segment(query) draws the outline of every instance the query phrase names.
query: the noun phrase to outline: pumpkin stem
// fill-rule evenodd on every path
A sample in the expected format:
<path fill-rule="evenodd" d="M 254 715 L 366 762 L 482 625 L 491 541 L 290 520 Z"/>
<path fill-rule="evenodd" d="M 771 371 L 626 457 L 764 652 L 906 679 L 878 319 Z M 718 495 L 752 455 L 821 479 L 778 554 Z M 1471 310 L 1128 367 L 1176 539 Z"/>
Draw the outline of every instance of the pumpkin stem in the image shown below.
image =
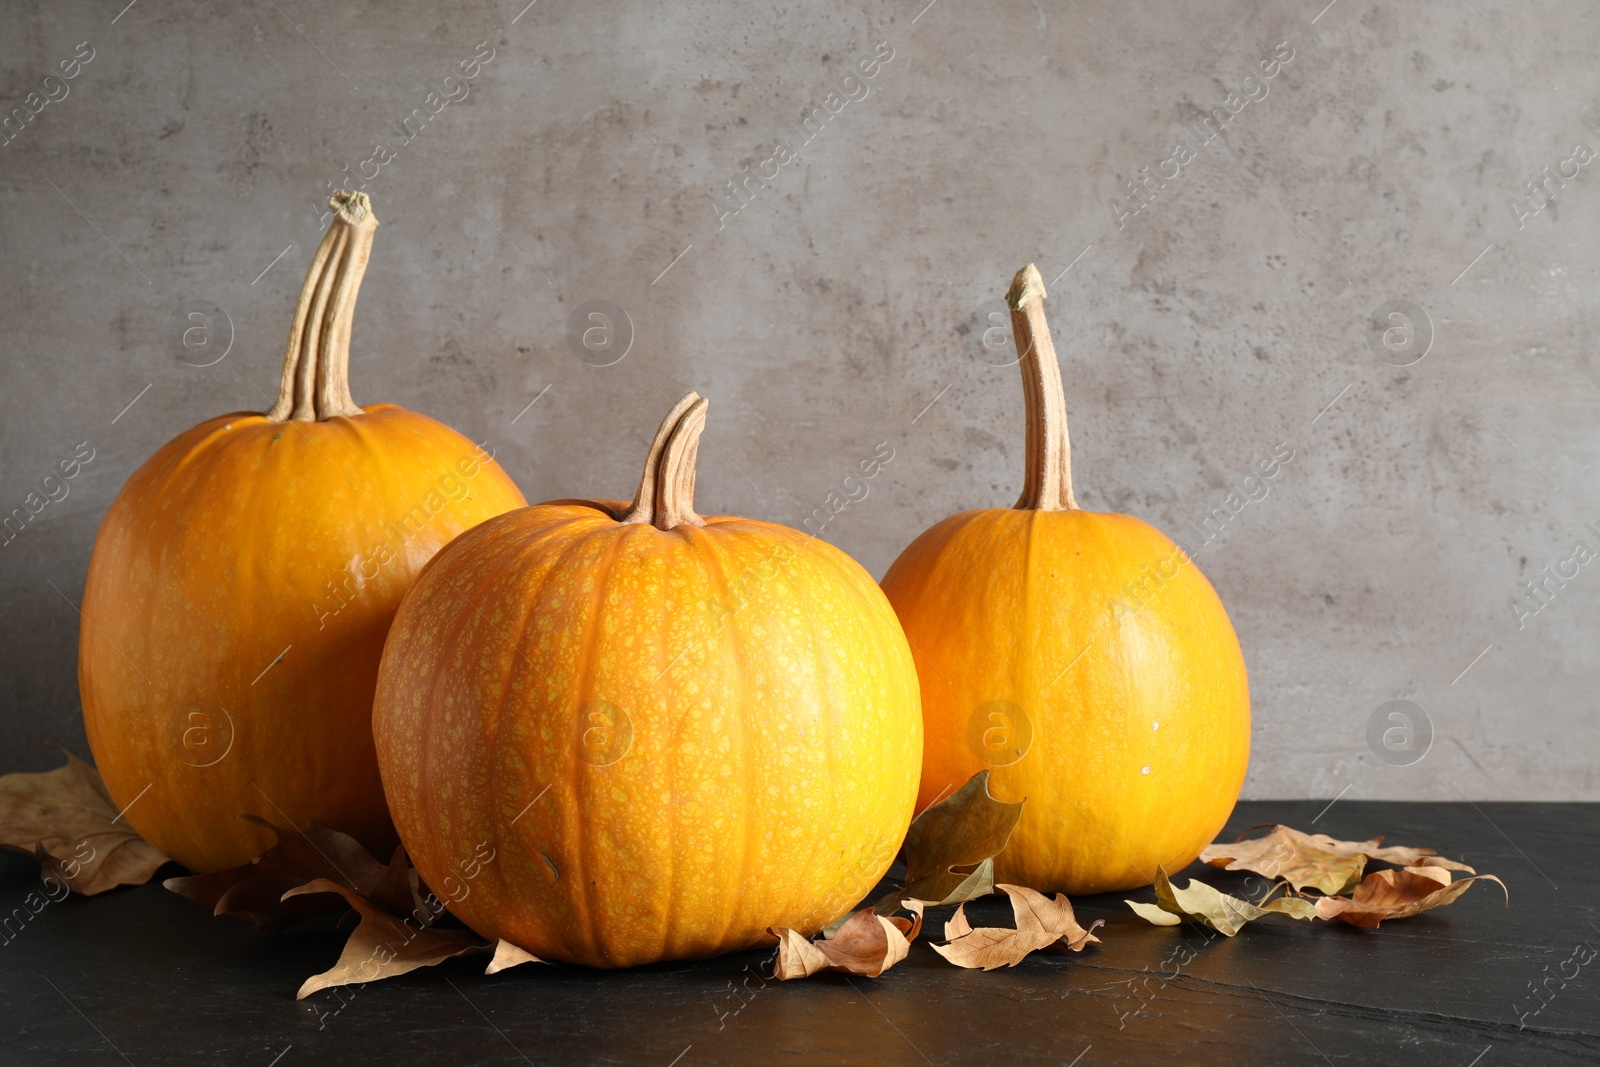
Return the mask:
<path fill-rule="evenodd" d="M 303 284 L 284 357 L 278 399 L 264 416 L 274 421 L 325 421 L 337 416 L 354 416 L 364 413 L 350 394 L 348 376 L 350 327 L 361 282 L 367 267 L 377 222 L 365 193 L 340 191 L 329 200 L 334 216 L 309 268 Z"/>
<path fill-rule="evenodd" d="M 632 505 L 618 520 L 624 524 L 650 524 L 665 531 L 680 525 L 705 526 L 704 520 L 693 510 L 698 444 L 705 425 L 708 400 L 691 391 L 674 406 L 658 428 L 646 460 L 640 484 Z"/>
<path fill-rule="evenodd" d="M 1031 263 L 1016 273 L 1007 295 L 1023 380 L 1026 415 L 1026 465 L 1024 486 L 1015 508 L 1052 511 L 1078 508 L 1073 492 L 1066 406 L 1058 361 L 1042 305 L 1047 293 L 1036 267 Z"/>

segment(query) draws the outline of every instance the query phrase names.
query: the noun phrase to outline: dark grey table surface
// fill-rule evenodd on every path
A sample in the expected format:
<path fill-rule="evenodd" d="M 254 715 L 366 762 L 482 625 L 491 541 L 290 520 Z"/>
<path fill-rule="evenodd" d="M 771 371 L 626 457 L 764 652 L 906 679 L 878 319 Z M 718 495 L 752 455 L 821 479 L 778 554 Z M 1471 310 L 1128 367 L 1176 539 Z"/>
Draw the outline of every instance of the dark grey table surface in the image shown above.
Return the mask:
<path fill-rule="evenodd" d="M 1453 906 L 1369 932 L 1339 924 L 1262 920 L 1231 940 L 1190 927 L 1156 928 L 1135 917 L 1116 895 L 1075 900 L 1081 921 L 1105 918 L 1101 944 L 1080 954 L 1038 952 L 1013 970 L 982 973 L 955 969 L 919 942 L 906 962 L 877 980 L 830 975 L 784 984 L 760 981 L 771 952 L 616 972 L 534 965 L 485 977 L 482 958 L 467 958 L 366 987 L 293 999 L 302 979 L 333 964 L 343 940 L 330 926 L 274 937 L 205 911 L 154 884 L 46 905 L 0 947 L 0 1064 L 232 1064 L 273 1067 L 313 1064 L 634 1064 L 656 1067 L 765 1063 L 954 1065 L 1259 1064 L 1389 1064 L 1488 1067 L 1600 1063 L 1600 959 L 1586 960 L 1600 943 L 1600 805 L 1340 802 L 1320 816 L 1322 802 L 1241 803 L 1227 833 L 1274 820 L 1351 839 L 1386 834 L 1390 844 L 1426 845 L 1505 879 L 1511 905 L 1492 884 L 1476 886 Z M 0 908 L 10 911 L 37 885 L 37 868 L 25 857 L 8 855 L 0 864 Z M 968 908 L 976 924 L 1009 925 L 1009 907 L 994 898 Z M 1220 888 L 1242 888 L 1246 876 L 1196 868 Z"/>

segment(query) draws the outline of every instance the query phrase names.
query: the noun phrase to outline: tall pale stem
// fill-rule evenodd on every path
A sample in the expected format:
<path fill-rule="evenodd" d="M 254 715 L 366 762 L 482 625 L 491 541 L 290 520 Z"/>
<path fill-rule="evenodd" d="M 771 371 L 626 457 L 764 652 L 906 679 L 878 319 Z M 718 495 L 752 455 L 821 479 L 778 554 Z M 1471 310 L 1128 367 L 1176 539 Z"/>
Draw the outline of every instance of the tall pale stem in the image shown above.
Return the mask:
<path fill-rule="evenodd" d="M 348 372 L 350 329 L 360 285 L 368 264 L 377 223 L 366 193 L 340 191 L 329 200 L 334 216 L 315 254 L 302 287 L 284 357 L 278 399 L 265 415 L 273 421 L 323 421 L 335 417 L 363 414 L 350 393 Z"/>
<path fill-rule="evenodd" d="M 1006 298 L 1011 311 L 1014 338 L 1023 379 L 1026 420 L 1026 463 L 1024 486 L 1015 508 L 1052 511 L 1078 508 L 1072 489 L 1070 447 L 1066 405 L 1058 361 L 1044 312 L 1045 289 L 1036 267 L 1031 263 L 1016 273 Z"/>

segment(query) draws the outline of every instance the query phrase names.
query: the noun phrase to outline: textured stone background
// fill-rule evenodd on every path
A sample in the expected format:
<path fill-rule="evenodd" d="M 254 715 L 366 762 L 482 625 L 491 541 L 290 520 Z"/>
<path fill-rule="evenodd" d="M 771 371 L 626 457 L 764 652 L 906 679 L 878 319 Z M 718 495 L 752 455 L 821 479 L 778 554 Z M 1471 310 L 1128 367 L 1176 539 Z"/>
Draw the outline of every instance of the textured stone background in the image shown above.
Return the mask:
<path fill-rule="evenodd" d="M 887 440 L 896 458 L 826 533 L 879 576 L 912 536 L 952 511 L 1013 501 L 1022 457 L 1020 386 L 1008 353 L 985 348 L 985 318 L 1018 265 L 1036 260 L 1046 280 L 1072 411 L 1079 500 L 1189 536 L 1280 442 L 1295 458 L 1196 556 L 1230 609 L 1251 669 L 1257 727 L 1247 796 L 1600 799 L 1594 718 L 1600 567 L 1581 566 L 1537 614 L 1520 619 L 1512 601 L 1583 543 L 1600 551 L 1595 349 L 1600 180 L 1589 165 L 1521 220 L 1508 202 L 1595 133 L 1600 15 L 1583 3 L 1157 2 L 710 4 L 700 0 L 576 6 L 562 0 L 321 5 L 292 0 L 245 5 L 72 0 L 0 13 L 0 104 L 14 109 L 84 40 L 95 56 L 0 154 L 0 511 L 20 506 L 46 471 L 87 441 L 94 460 L 0 555 L 0 771 L 52 765 L 46 737 L 84 750 L 75 682 L 76 603 L 98 522 L 122 481 L 164 441 L 210 414 L 266 406 L 300 280 L 320 234 L 314 204 L 384 142 L 396 155 L 366 186 L 382 224 L 353 339 L 356 400 L 416 406 L 494 446 L 531 499 L 630 493 L 648 436 L 672 399 L 691 386 L 713 399 L 700 476 L 701 509 L 800 523 L 855 463 Z M 712 196 L 764 160 L 880 41 L 894 57 L 740 213 L 719 220 Z M 607 368 L 584 363 L 568 340 L 568 317 L 595 299 L 625 308 L 635 334 L 626 358 Z M 1368 722 L 1388 700 L 1410 700 L 1432 720 L 1432 750 L 1407 767 L 1381 761 Z M 1203 148 L 1192 128 L 1283 42 L 1294 59 Z M 407 144 L 395 129 L 483 41 L 495 50 L 479 77 Z M 1115 208 L 1138 169 L 1165 161 L 1181 139 L 1196 157 L 1120 227 Z M 169 340 L 169 315 L 193 300 L 220 306 L 232 326 L 231 348 L 219 319 L 206 355 Z M 1387 301 L 1411 301 L 1431 325 L 1380 361 L 1368 317 Z"/>

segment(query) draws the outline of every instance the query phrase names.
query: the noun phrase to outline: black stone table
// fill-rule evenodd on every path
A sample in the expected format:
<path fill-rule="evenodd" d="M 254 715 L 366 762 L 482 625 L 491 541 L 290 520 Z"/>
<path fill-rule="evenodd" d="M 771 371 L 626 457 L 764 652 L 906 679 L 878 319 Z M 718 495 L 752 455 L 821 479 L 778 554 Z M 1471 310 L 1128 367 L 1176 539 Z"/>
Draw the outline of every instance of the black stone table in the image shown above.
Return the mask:
<path fill-rule="evenodd" d="M 1430 846 L 1503 878 L 1510 888 L 1509 908 L 1493 884 L 1475 886 L 1455 905 L 1375 930 L 1265 918 L 1229 940 L 1188 926 L 1158 929 L 1136 918 L 1117 895 L 1074 901 L 1081 922 L 1104 917 L 1103 943 L 1081 953 L 1038 952 L 1014 969 L 985 973 L 957 970 L 919 942 L 905 962 L 878 980 L 826 975 L 791 983 L 761 982 L 768 951 L 615 973 L 534 964 L 486 977 L 483 957 L 461 959 L 352 991 L 324 991 L 298 1003 L 293 995 L 302 979 L 333 964 L 343 941 L 330 927 L 271 938 L 231 919 L 215 918 L 156 884 L 48 905 L 0 946 L 0 1064 L 176 1064 L 296 1067 L 305 1064 L 636 1064 L 648 1067 L 810 1063 L 919 1065 L 1310 1064 L 1487 1067 L 1600 1063 L 1600 896 L 1600 804 L 1413 804 L 1341 801 L 1326 811 L 1314 801 L 1241 803 L 1227 833 L 1274 820 L 1355 840 L 1384 833 L 1392 844 Z M 8 856 L 0 865 L 0 908 L 12 909 L 37 885 L 37 870 L 25 856 Z M 1003 899 L 968 907 L 976 925 L 1010 924 Z M 1212 884 L 1239 891 L 1248 876 L 1204 869 Z"/>

